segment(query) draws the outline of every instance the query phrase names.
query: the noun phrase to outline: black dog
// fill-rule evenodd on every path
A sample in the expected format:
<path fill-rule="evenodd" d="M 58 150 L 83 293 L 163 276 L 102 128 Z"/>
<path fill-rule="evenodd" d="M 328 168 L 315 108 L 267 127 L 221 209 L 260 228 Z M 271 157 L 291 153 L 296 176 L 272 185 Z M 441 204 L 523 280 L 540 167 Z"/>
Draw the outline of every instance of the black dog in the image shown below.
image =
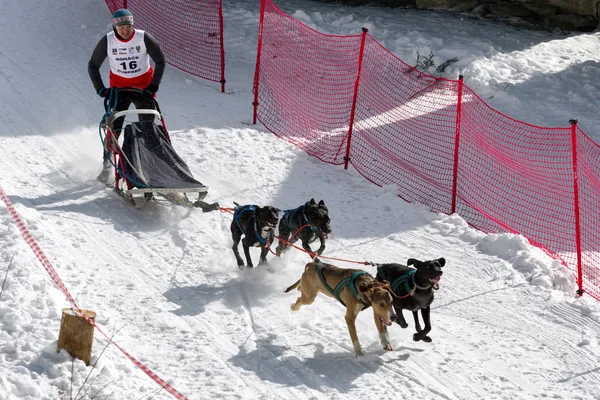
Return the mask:
<path fill-rule="evenodd" d="M 443 273 L 441 268 L 445 265 L 445 259 L 441 258 L 423 262 L 412 258 L 407 260 L 407 265 L 415 265 L 415 269 L 399 264 L 384 264 L 378 265 L 376 279 L 381 282 L 388 281 L 395 295 L 394 300 L 394 306 L 397 316 L 396 322 L 403 328 L 409 327 L 402 314 L 403 309 L 413 311 L 416 332 L 413 336 L 414 341 L 432 342 L 431 338 L 427 334 L 431 331 L 430 314 L 430 306 L 434 299 L 434 290 L 439 289 L 439 281 Z M 422 330 L 418 317 L 418 310 L 420 309 L 425 326 Z"/>
<path fill-rule="evenodd" d="M 320 242 L 320 246 L 316 253 L 317 255 L 321 255 L 325 249 L 325 240 L 328 234 L 332 231 L 329 218 L 328 209 L 323 200 L 317 204 L 313 198 L 303 205 L 295 209 L 285 211 L 279 223 L 279 235 L 280 239 L 275 252 L 279 257 L 288 244 L 283 241 L 293 243 L 300 239 L 302 243 L 302 247 L 309 253 L 313 253 L 310 244 L 319 238 Z"/>
<path fill-rule="evenodd" d="M 243 268 L 244 262 L 239 253 L 238 246 L 242 235 L 245 235 L 242 243 L 248 267 L 254 267 L 250 256 L 249 249 L 252 246 L 261 247 L 260 259 L 259 265 L 266 263 L 266 256 L 274 237 L 274 230 L 279 219 L 278 216 L 279 210 L 271 206 L 260 207 L 256 205 L 248 205 L 240 206 L 235 202 L 236 206 L 232 223 L 231 224 L 231 230 L 233 242 L 233 251 L 237 260 L 238 267 Z"/>

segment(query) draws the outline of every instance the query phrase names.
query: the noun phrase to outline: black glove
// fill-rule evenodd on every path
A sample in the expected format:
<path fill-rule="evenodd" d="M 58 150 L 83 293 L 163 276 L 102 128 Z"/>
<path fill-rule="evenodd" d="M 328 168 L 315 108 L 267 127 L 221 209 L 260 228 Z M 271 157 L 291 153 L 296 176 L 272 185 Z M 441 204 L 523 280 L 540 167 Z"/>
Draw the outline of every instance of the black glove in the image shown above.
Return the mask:
<path fill-rule="evenodd" d="M 159 87 L 158 85 L 154 84 L 149 84 L 144 90 L 151 93 L 151 94 L 155 94 L 158 91 Z"/>
<path fill-rule="evenodd" d="M 113 88 L 107 88 L 103 86 L 97 91 L 98 96 L 102 97 L 107 98 L 110 96 L 112 89 Z"/>

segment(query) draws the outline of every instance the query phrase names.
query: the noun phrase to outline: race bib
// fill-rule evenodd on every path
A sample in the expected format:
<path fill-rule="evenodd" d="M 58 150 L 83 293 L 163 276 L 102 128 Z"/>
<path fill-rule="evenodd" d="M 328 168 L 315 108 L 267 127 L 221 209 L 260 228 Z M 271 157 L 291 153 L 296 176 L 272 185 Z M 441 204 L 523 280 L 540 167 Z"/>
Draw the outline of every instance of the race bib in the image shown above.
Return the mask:
<path fill-rule="evenodd" d="M 151 68 L 150 59 L 147 53 L 144 41 L 144 31 L 135 29 L 133 36 L 129 41 L 125 42 L 120 41 L 113 32 L 107 33 L 108 45 L 108 57 L 112 74 L 116 75 L 123 78 L 133 78 L 138 77 L 146 73 Z"/>

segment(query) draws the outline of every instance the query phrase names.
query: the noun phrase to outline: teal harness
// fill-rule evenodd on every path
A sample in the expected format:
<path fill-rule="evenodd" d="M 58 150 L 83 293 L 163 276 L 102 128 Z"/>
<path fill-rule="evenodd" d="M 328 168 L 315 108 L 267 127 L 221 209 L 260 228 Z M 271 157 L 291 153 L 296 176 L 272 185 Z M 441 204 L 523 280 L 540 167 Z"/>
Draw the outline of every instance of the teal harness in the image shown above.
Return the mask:
<path fill-rule="evenodd" d="M 409 280 L 413 279 L 413 277 L 417 270 L 411 270 L 405 275 L 400 276 L 391 283 L 391 287 L 394 293 L 400 294 L 400 292 L 396 290 L 401 286 L 403 286 L 407 296 L 413 294 L 416 288 L 416 283 L 412 289 L 410 283 L 409 285 Z M 377 267 L 377 271 L 384 280 L 388 280 L 383 271 L 380 267 Z"/>
<path fill-rule="evenodd" d="M 234 212 L 234 219 L 241 232 L 246 236 L 246 233 L 239 220 L 240 216 L 243 212 L 250 211 L 255 211 L 255 205 L 245 205 L 243 206 L 236 206 Z M 254 216 L 254 230 L 256 238 L 260 244 L 264 246 L 266 243 L 266 239 L 262 238 L 258 231 L 257 226 L 256 216 Z"/>
<path fill-rule="evenodd" d="M 359 298 L 360 294 L 356 288 L 354 281 L 358 276 L 365 275 L 370 275 L 364 271 L 358 271 L 354 272 L 349 276 L 345 278 L 338 283 L 333 290 L 327 283 L 324 277 L 322 269 L 323 269 L 323 265 L 319 263 L 316 267 L 316 269 L 318 276 L 325 288 L 327 288 L 329 292 L 333 294 L 339 302 L 345 306 L 345 303 L 342 301 L 340 296 L 342 291 L 347 287 L 349 288 L 354 297 L 358 300 L 365 306 L 363 310 L 371 305 L 366 303 Z"/>

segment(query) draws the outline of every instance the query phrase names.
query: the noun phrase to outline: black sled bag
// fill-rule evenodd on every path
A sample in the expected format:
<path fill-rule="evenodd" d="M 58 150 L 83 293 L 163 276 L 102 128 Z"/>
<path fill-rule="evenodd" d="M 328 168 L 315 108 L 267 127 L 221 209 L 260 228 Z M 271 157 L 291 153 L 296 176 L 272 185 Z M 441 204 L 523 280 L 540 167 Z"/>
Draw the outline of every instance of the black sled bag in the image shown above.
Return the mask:
<path fill-rule="evenodd" d="M 141 121 L 131 123 L 125 127 L 122 151 L 125 158 L 122 165 L 125 174 L 131 186 L 142 188 L 146 187 L 153 188 L 190 189 L 203 187 L 202 183 L 194 179 L 187 165 L 177 154 L 168 140 L 162 126 L 158 126 L 151 121 Z"/>

